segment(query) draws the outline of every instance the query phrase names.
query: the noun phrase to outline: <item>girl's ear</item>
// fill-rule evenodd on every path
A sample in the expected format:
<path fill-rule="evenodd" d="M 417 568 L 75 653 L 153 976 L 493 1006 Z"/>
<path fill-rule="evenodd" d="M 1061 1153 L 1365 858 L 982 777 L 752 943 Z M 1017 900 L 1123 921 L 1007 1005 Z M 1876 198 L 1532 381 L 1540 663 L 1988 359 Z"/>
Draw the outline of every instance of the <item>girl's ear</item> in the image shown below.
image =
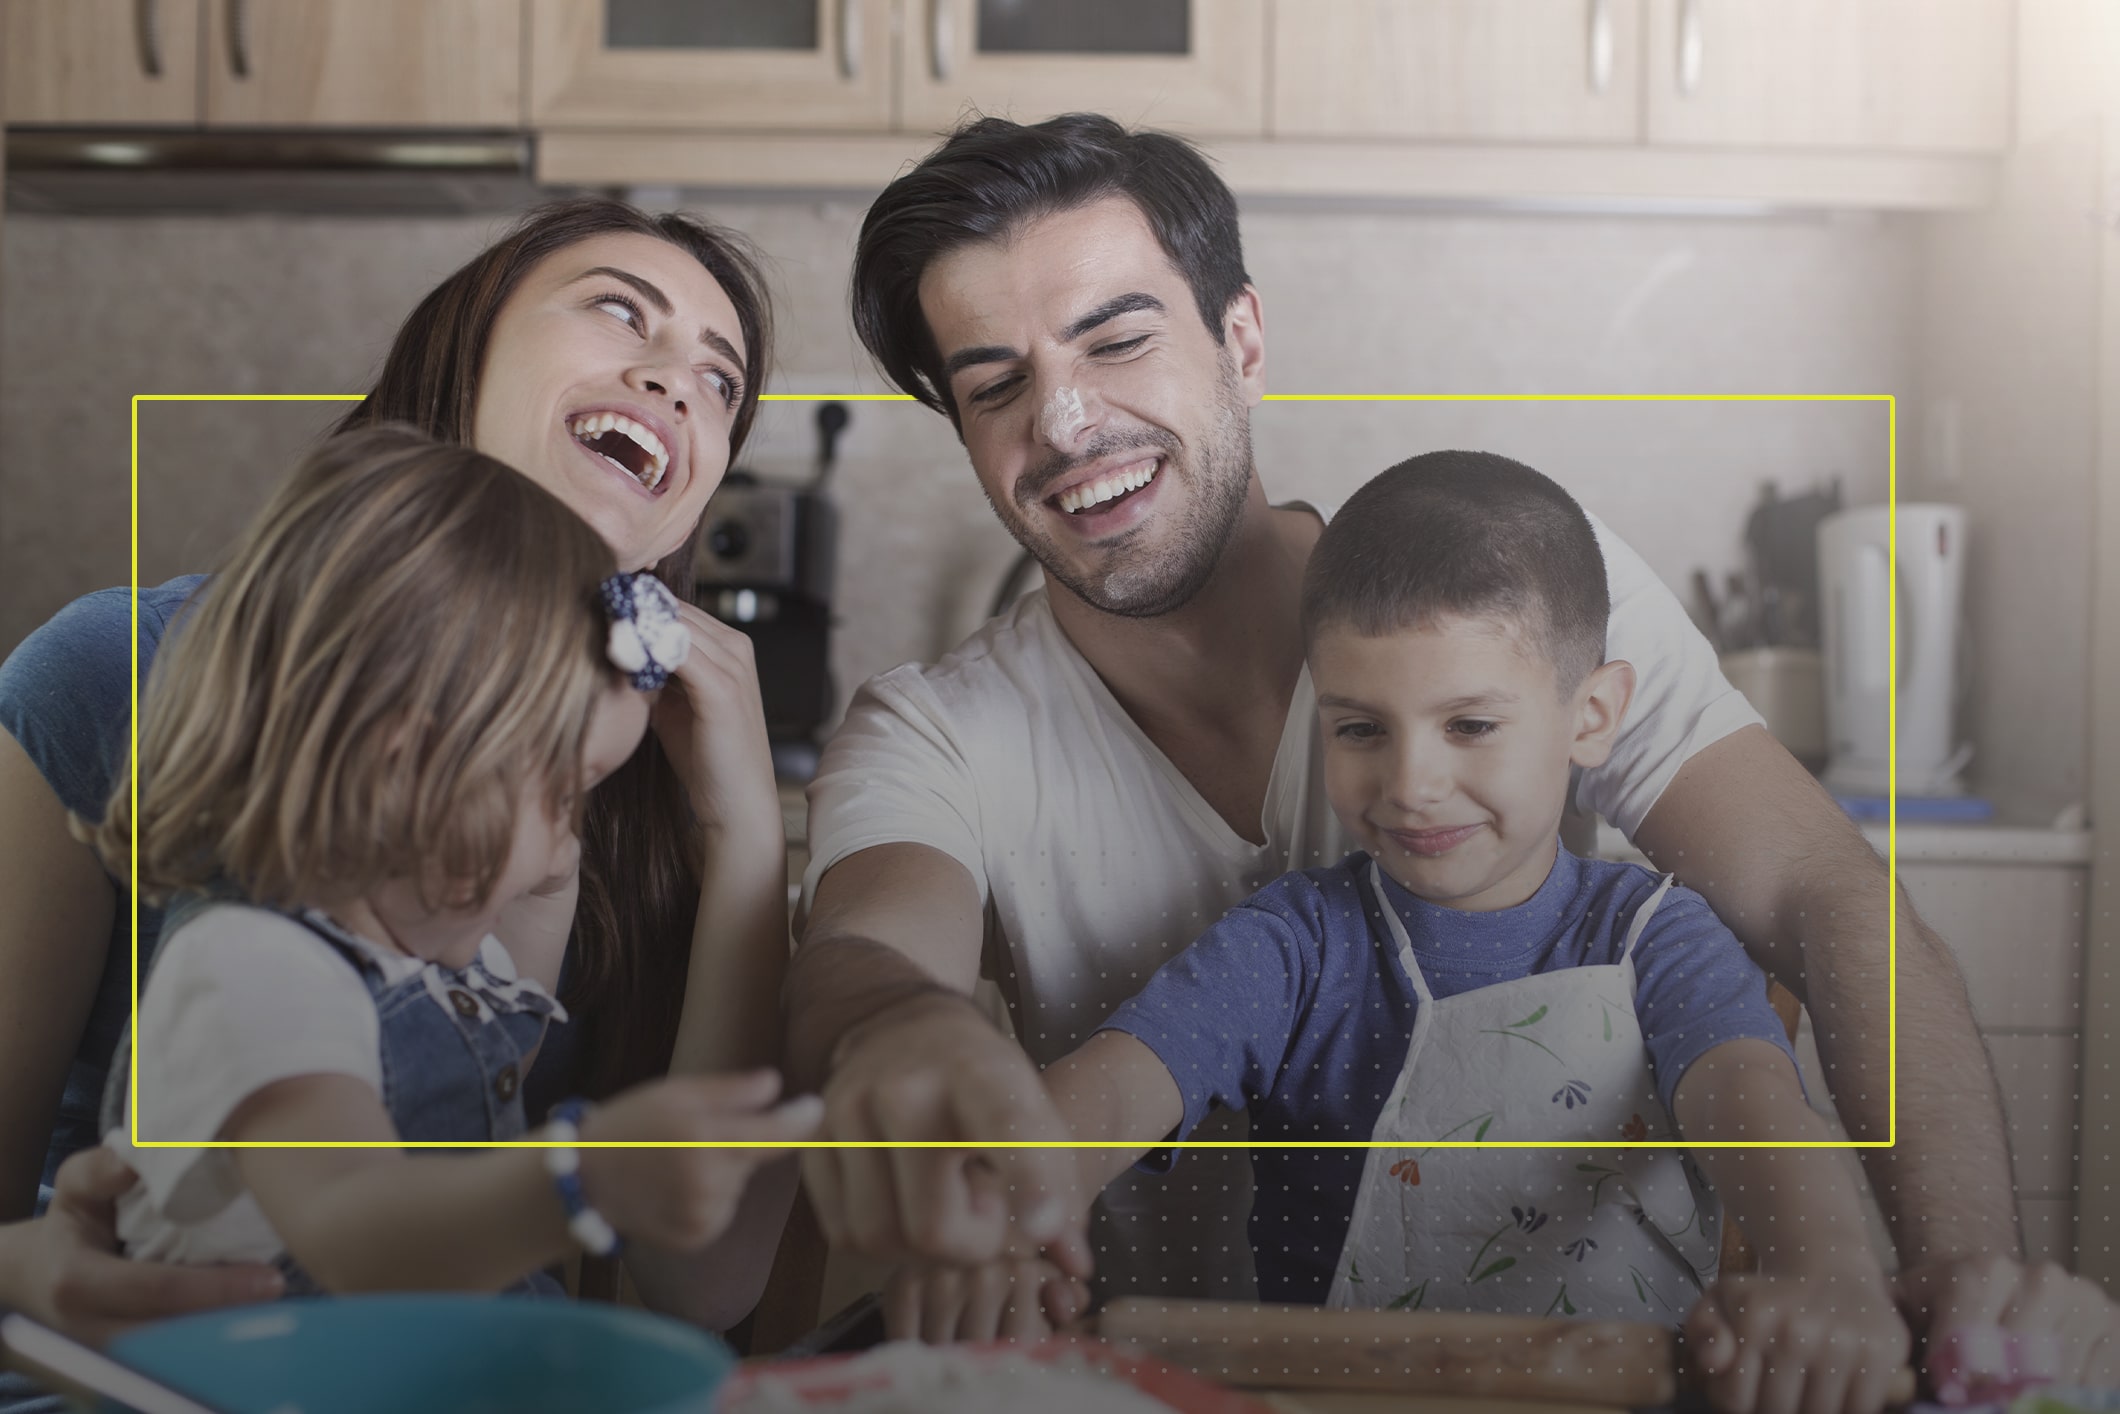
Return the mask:
<path fill-rule="evenodd" d="M 1623 660 L 1613 660 L 1605 663 L 1587 676 L 1575 694 L 1575 731 L 1570 759 L 1574 765 L 1591 768 L 1604 764 L 1609 757 L 1635 688 L 1635 675 L 1631 664 Z"/>

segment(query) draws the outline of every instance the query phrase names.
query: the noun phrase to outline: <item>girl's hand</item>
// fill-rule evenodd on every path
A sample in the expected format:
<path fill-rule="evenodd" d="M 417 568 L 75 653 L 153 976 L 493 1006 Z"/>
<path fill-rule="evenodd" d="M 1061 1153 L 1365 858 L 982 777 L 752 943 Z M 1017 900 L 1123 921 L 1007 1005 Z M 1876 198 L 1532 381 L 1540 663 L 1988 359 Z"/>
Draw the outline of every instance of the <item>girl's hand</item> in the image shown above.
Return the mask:
<path fill-rule="evenodd" d="M 680 603 L 678 609 L 692 641 L 686 657 L 659 696 L 650 720 L 686 789 L 694 812 L 709 833 L 780 829 L 777 794 L 752 643 L 747 635 L 723 623 L 695 605 Z"/>
<path fill-rule="evenodd" d="M 1037 1259 L 1004 1259 L 969 1268 L 935 1264 L 905 1264 L 893 1270 L 883 1292 L 883 1308 L 888 1339 L 917 1339 L 932 1343 L 1001 1339 L 1038 1340 L 1073 1322 L 1089 1305 L 1088 1285 L 1045 1260 Z"/>
<path fill-rule="evenodd" d="M 810 1095 L 773 1106 L 781 1085 L 778 1073 L 769 1070 L 736 1075 L 675 1076 L 638 1086 L 588 1114 L 581 1129 L 584 1145 L 612 1141 L 653 1141 L 672 1145 L 737 1141 L 766 1147 L 702 1148 L 581 1149 L 584 1196 L 621 1234 L 678 1251 L 696 1250 L 717 1239 L 727 1228 L 754 1170 L 787 1152 L 783 1145 L 816 1136 L 823 1114 L 822 1100 Z"/>
<path fill-rule="evenodd" d="M 188 1267 L 129 1260 L 119 1253 L 115 1227 L 115 1202 L 138 1178 L 113 1151 L 98 1145 L 69 1157 L 58 1169 L 51 1203 L 45 1216 L 0 1229 L 0 1304 L 15 1305 L 46 1325 L 97 1346 L 132 1325 L 226 1306 L 271 1301 L 283 1294 L 283 1280 L 273 1268 L 254 1264 Z"/>
<path fill-rule="evenodd" d="M 1832 1414 L 1876 1414 L 1885 1407 L 1887 1389 L 1907 1358 L 1911 1339 L 1878 1273 L 1854 1269 L 1842 1273 L 1804 1277 L 1748 1275 L 1726 1277 L 1705 1293 L 1684 1322 L 1684 1338 L 1714 1408 L 1724 1414 Z"/>

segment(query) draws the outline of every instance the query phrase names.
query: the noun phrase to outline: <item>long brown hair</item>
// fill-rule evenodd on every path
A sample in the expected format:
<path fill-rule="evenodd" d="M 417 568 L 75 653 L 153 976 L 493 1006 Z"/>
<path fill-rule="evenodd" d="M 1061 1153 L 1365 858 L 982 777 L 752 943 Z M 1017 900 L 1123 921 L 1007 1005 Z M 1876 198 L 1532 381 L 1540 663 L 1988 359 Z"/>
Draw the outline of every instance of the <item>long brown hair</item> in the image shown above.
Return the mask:
<path fill-rule="evenodd" d="M 616 569 L 612 550 L 560 500 L 503 464 L 464 446 L 438 443 L 409 427 L 385 425 L 336 436 L 313 451 L 277 491 L 203 589 L 184 630 L 155 661 L 132 768 L 119 778 L 94 843 L 120 872 L 136 836 L 141 887 L 151 898 L 228 883 L 255 902 L 282 907 L 328 904 L 409 877 L 430 909 L 484 904 L 506 864 L 518 810 L 539 806 L 558 815 L 574 795 L 588 722 L 599 692 L 616 679 L 603 654 L 599 584 Z"/>
<path fill-rule="evenodd" d="M 581 883 L 564 998 L 582 1033 L 577 1089 L 599 1096 L 666 1069 L 679 1020 L 699 899 L 703 842 L 682 785 L 653 732 L 631 759 L 593 792 L 584 818 Z M 733 464 L 753 425 L 771 356 L 771 311 L 757 261 L 740 238 L 709 223 L 680 214 L 652 215 L 607 198 L 581 197 L 533 208 L 497 241 L 430 291 L 401 327 L 372 390 L 339 424 L 341 430 L 384 420 L 409 422 L 438 439 L 470 442 L 480 377 L 495 321 L 503 305 L 532 269 L 557 252 L 594 236 L 631 233 L 663 240 L 692 255 L 719 284 L 738 314 L 745 349 L 744 392 L 732 424 L 729 459 Z M 653 570 L 680 598 L 692 603 L 695 539 L 691 538 Z"/>

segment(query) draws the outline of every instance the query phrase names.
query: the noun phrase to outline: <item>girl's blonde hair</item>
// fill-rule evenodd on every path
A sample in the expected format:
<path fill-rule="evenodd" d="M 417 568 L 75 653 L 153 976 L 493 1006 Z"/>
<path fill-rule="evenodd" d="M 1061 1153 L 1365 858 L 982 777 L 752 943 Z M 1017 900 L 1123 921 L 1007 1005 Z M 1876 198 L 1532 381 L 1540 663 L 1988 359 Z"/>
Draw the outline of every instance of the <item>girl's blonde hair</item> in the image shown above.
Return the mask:
<path fill-rule="evenodd" d="M 615 680 L 604 658 L 599 583 L 616 569 L 610 549 L 560 501 L 511 468 L 466 446 L 439 443 L 410 427 L 386 424 L 335 436 L 309 454 L 184 612 L 146 687 L 133 768 L 120 777 L 94 844 L 122 876 L 137 826 L 140 891 L 152 896 L 228 883 L 256 902 L 283 907 L 360 895 L 391 879 L 416 878 L 429 908 L 484 903 L 507 861 L 518 806 L 573 810 L 586 728 L 597 694 Z"/>

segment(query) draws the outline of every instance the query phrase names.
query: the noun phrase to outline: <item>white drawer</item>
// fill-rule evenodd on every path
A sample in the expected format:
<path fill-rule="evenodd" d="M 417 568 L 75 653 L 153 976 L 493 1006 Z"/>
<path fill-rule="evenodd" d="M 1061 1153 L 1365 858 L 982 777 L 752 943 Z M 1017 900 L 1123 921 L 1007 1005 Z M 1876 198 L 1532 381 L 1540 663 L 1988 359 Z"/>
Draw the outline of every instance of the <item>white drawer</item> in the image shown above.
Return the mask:
<path fill-rule="evenodd" d="M 1948 944 L 1965 976 L 1977 1025 L 1983 1028 L 2074 1029 L 2079 1026 L 2086 876 L 2082 868 L 2048 865 L 1904 864 L 1898 877 L 1921 918 Z"/>
<path fill-rule="evenodd" d="M 2078 1108 L 2078 1039 L 2073 1036 L 1985 1036 L 2000 1087 L 2019 1198 L 2067 1197 L 2073 1190 Z"/>

